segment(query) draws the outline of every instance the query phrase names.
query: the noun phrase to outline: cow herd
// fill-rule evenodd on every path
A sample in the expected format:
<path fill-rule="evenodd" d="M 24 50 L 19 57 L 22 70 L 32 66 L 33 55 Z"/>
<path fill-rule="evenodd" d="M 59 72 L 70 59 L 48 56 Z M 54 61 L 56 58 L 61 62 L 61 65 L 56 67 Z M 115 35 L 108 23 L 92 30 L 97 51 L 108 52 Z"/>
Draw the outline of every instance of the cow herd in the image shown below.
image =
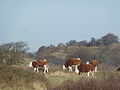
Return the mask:
<path fill-rule="evenodd" d="M 72 71 L 72 66 L 76 67 L 75 68 L 75 72 L 78 73 L 80 74 L 78 75 L 82 75 L 83 73 L 87 73 L 89 77 L 91 72 L 92 76 L 93 76 L 94 72 L 97 72 L 97 66 L 99 63 L 99 61 L 98 60 L 94 60 L 88 61 L 85 63 L 81 63 L 81 62 L 80 58 L 71 58 L 67 60 L 63 66 L 63 70 L 65 70 L 67 67 L 69 71 Z"/>
<path fill-rule="evenodd" d="M 74 71 L 80 75 L 84 74 L 82 73 L 87 73 L 88 76 L 90 76 L 90 72 L 93 77 L 94 75 L 93 76 L 94 72 L 97 72 L 97 67 L 99 63 L 99 61 L 97 60 L 92 60 L 88 61 L 85 63 L 81 63 L 81 62 L 80 58 L 70 58 L 64 63 L 63 67 L 62 65 L 63 70 L 68 69 L 68 71 L 71 71 L 69 72 Z M 36 60 L 34 61 L 33 61 L 29 63 L 29 67 L 33 67 L 34 71 L 35 72 L 39 72 L 39 69 L 42 68 L 43 68 L 44 72 L 43 70 L 44 73 L 48 72 L 49 64 L 48 66 L 48 61 L 46 60 Z"/>

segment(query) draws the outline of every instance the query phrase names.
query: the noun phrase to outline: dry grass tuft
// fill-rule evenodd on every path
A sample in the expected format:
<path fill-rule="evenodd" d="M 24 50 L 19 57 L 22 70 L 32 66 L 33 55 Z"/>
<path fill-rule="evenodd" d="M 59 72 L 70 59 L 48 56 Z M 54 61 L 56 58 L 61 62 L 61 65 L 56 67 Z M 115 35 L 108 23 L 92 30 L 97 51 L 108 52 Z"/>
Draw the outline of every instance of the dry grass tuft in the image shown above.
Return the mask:
<path fill-rule="evenodd" d="M 50 85 L 44 74 L 40 73 L 36 73 L 28 70 L 24 70 L 23 68 L 13 67 L 0 66 L 0 89 L 4 90 L 8 89 L 6 90 L 11 90 L 11 88 L 14 90 L 39 90 L 35 88 L 44 88 L 43 90 L 47 90 L 45 88 L 50 88 Z"/>

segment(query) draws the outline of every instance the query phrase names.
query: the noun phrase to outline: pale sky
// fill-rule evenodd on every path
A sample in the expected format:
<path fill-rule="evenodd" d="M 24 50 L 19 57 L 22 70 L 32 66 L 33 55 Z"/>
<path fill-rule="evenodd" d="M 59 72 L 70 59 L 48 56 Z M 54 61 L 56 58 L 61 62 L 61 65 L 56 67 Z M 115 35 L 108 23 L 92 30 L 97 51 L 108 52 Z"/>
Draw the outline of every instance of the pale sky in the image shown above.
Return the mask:
<path fill-rule="evenodd" d="M 51 44 L 56 45 L 60 43 L 65 43 L 71 40 L 81 41 L 84 40 L 88 40 L 88 41 L 93 37 L 97 39 L 98 39 L 107 34 L 108 33 L 112 33 L 119 37 L 120 39 L 120 32 L 119 34 L 120 28 L 120 0 L 0 0 L 0 44 L 6 43 L 10 42 L 25 41 L 29 44 L 28 46 L 30 47 L 30 51 L 37 51 L 40 47 L 44 45 L 46 46 Z"/>

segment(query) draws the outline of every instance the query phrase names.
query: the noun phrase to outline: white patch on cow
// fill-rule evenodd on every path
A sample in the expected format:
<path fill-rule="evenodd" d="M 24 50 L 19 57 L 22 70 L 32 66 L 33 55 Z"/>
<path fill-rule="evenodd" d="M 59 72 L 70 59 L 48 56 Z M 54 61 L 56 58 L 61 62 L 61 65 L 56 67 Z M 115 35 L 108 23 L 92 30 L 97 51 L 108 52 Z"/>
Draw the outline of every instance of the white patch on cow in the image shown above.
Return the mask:
<path fill-rule="evenodd" d="M 48 72 L 48 68 L 47 67 L 46 72 Z"/>
<path fill-rule="evenodd" d="M 86 73 L 89 74 L 87 76 L 89 77 L 90 76 L 90 72 Z"/>
<path fill-rule="evenodd" d="M 91 72 L 92 76 L 93 78 L 94 76 L 94 71 L 92 71 L 90 70 L 87 74 L 89 75 L 87 75 L 89 78 Z"/>
<path fill-rule="evenodd" d="M 79 73 L 79 71 L 77 67 L 77 64 L 75 67 L 75 72 L 78 73 Z"/>
<path fill-rule="evenodd" d="M 48 72 L 48 70 L 47 65 L 44 65 L 44 73 Z"/>
<path fill-rule="evenodd" d="M 48 61 L 46 60 L 44 59 L 44 61 Z"/>
<path fill-rule="evenodd" d="M 44 74 L 46 71 L 47 66 L 45 64 L 44 66 Z"/>
<path fill-rule="evenodd" d="M 34 68 L 34 72 L 36 72 L 37 68 Z"/>
<path fill-rule="evenodd" d="M 48 71 L 49 65 L 47 63 L 46 68 L 47 66 L 46 71 L 47 73 Z"/>
<path fill-rule="evenodd" d="M 80 58 L 76 58 L 79 60 L 80 60 Z"/>
<path fill-rule="evenodd" d="M 95 72 L 97 72 L 97 65 L 95 68 Z"/>
<path fill-rule="evenodd" d="M 36 68 L 37 72 L 39 72 L 39 68 Z"/>
<path fill-rule="evenodd" d="M 72 71 L 72 67 L 70 66 L 68 66 L 69 71 Z"/>
<path fill-rule="evenodd" d="M 92 72 L 92 77 L 94 77 L 94 72 Z"/>
<path fill-rule="evenodd" d="M 63 70 L 67 69 L 66 68 L 64 64 L 63 66 Z"/>
<path fill-rule="evenodd" d="M 87 64 L 89 64 L 88 60 L 86 63 Z"/>
<path fill-rule="evenodd" d="M 30 62 L 29 65 L 29 67 L 33 67 L 32 64 L 32 62 Z"/>

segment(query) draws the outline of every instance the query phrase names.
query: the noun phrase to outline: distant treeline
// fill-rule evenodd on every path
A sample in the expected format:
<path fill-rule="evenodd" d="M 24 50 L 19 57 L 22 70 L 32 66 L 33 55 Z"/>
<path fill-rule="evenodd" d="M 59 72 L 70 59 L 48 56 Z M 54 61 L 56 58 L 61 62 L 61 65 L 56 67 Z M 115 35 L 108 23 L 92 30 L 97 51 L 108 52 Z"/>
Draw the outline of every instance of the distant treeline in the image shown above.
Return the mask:
<path fill-rule="evenodd" d="M 25 42 L 13 42 L 0 45 L 0 64 L 5 64 L 9 65 L 22 63 L 24 59 L 25 58 L 42 59 L 46 59 L 48 60 L 50 64 L 55 64 L 60 65 L 64 63 L 66 59 L 73 57 L 77 57 L 81 58 L 82 63 L 83 62 L 87 62 L 85 61 L 93 59 L 98 59 L 100 62 L 102 64 L 115 66 L 120 65 L 120 45 L 119 38 L 115 35 L 111 33 L 108 33 L 108 34 L 99 39 L 91 38 L 91 40 L 89 42 L 85 40 L 84 41 L 80 41 L 72 40 L 66 43 L 67 44 L 59 43 L 57 46 L 53 45 L 46 46 L 42 46 L 34 53 L 28 52 L 28 50 L 29 48 L 27 43 Z"/>
<path fill-rule="evenodd" d="M 37 60 L 38 59 L 44 59 L 44 58 L 48 59 L 50 63 L 55 64 L 63 64 L 65 61 L 66 60 L 71 57 L 80 57 L 82 61 L 82 62 L 86 62 L 88 60 L 94 59 L 98 59 L 102 64 L 111 65 L 120 65 L 120 47 L 119 38 L 115 35 L 111 33 L 108 33 L 108 34 L 99 39 L 91 38 L 91 41 L 87 42 L 86 40 L 82 41 L 80 41 L 72 40 L 68 42 L 65 44 L 61 43 L 56 46 L 55 45 L 45 46 L 40 47 L 36 53 Z"/>

